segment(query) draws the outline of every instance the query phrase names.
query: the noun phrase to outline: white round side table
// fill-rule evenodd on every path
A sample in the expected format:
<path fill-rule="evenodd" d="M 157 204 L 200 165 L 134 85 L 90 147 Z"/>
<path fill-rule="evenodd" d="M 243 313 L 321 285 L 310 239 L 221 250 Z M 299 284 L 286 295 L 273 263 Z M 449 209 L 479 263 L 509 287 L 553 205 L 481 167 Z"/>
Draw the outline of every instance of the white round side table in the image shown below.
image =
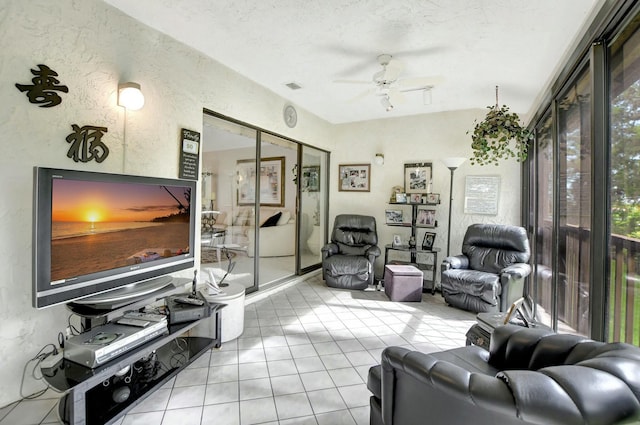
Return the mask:
<path fill-rule="evenodd" d="M 245 287 L 237 283 L 230 283 L 226 286 L 220 288 L 223 293 L 216 295 L 208 295 L 206 289 L 202 289 L 201 293 L 208 302 L 227 304 L 220 312 L 221 322 L 221 342 L 226 342 L 238 338 L 242 333 L 244 329 L 244 317 Z M 213 316 L 208 320 L 204 320 L 193 329 L 192 335 L 196 336 L 215 337 L 215 319 Z"/>

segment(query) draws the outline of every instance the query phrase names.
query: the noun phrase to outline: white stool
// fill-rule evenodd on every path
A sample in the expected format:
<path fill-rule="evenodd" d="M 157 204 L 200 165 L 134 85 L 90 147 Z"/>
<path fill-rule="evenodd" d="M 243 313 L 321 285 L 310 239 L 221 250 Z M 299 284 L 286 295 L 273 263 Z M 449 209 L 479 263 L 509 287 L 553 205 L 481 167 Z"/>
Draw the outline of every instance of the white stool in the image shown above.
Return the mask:
<path fill-rule="evenodd" d="M 245 287 L 237 283 L 229 283 L 228 286 L 220 288 L 223 293 L 218 295 L 207 295 L 206 288 L 201 291 L 202 294 L 208 302 L 226 304 L 226 306 L 220 311 L 221 325 L 221 342 L 226 342 L 237 338 L 243 333 L 244 327 L 244 315 Z M 215 318 L 213 316 L 208 320 L 203 320 L 192 330 L 191 334 L 195 336 L 211 337 L 215 337 Z"/>

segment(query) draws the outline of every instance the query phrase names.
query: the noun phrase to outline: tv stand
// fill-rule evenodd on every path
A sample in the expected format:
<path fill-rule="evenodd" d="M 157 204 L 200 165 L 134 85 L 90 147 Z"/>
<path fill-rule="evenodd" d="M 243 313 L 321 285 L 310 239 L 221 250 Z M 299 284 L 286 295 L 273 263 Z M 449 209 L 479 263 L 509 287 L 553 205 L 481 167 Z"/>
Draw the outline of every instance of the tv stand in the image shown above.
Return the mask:
<path fill-rule="evenodd" d="M 58 406 L 59 415 L 63 423 L 71 425 L 112 424 L 201 355 L 212 347 L 219 347 L 221 343 L 220 332 L 220 311 L 225 304 L 209 303 L 211 316 L 195 321 L 169 325 L 169 334 L 161 336 L 133 349 L 109 362 L 92 369 L 65 359 L 60 360 L 54 367 L 40 369 L 46 382 L 56 389 L 67 393 L 61 399 Z M 216 322 L 215 335 L 213 338 L 182 336 L 203 320 L 210 320 L 213 316 Z M 131 305 L 122 308 L 131 309 Z"/>

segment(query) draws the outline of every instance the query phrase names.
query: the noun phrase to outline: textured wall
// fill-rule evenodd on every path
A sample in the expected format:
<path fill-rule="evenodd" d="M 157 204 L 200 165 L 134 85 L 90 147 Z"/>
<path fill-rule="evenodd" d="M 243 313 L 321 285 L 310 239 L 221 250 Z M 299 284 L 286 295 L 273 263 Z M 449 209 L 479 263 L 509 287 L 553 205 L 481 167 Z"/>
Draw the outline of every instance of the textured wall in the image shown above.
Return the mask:
<path fill-rule="evenodd" d="M 64 306 L 35 311 L 31 306 L 31 275 L 32 175 L 34 166 L 43 166 L 169 177 L 177 177 L 179 132 L 182 127 L 202 132 L 202 109 L 206 108 L 332 152 L 331 165 L 331 218 L 341 212 L 371 213 L 378 219 L 382 243 L 392 240 L 393 229 L 384 226 L 384 214 L 392 185 L 403 185 L 403 162 L 411 160 L 432 160 L 434 164 L 434 191 L 439 191 L 445 203 L 438 208 L 440 225 L 436 246 L 445 247 L 449 171 L 437 160 L 449 156 L 467 156 L 469 141 L 465 134 L 475 117 L 485 114 L 483 110 L 430 115 L 333 126 L 298 108 L 298 125 L 294 130 L 286 127 L 281 117 L 284 100 L 199 53 L 136 22 L 98 0 L 3 0 L 0 10 L 0 97 L 3 101 L 0 107 L 0 177 L 0 268 L 3 272 L 0 288 L 0 355 L 3 366 L 0 370 L 0 407 L 18 399 L 23 365 L 46 344 L 55 342 L 57 333 L 65 329 L 68 313 Z M 456 173 L 452 247 L 459 246 L 466 224 L 478 221 L 518 222 L 519 214 L 519 172 L 515 163 L 502 167 L 472 167 L 466 162 Z M 503 175 L 499 215 L 495 217 L 474 217 L 461 214 L 465 174 L 497 174 Z M 73 124 L 108 126 L 108 132 L 102 140 L 109 145 L 110 155 L 102 164 L 77 164 L 66 157 L 68 145 L 65 140 Z M 28 83 L 32 77 L 29 70 L 42 62 L 59 73 L 61 82 L 71 89 L 60 106 L 45 109 L 30 104 L 14 83 Z M 384 167 L 372 166 L 371 193 L 337 192 L 337 167 L 339 163 L 370 162 L 377 151 L 386 154 Z M 135 81 L 141 84 L 147 101 L 143 110 L 127 112 L 125 145 L 125 113 L 116 103 L 117 83 Z M 42 387 L 28 376 L 24 389 L 25 395 Z"/>
<path fill-rule="evenodd" d="M 0 189 L 0 268 L 4 272 L 0 284 L 0 356 L 3 366 L 0 370 L 0 407 L 18 399 L 23 366 L 44 344 L 57 342 L 57 332 L 65 330 L 68 313 L 64 306 L 35 311 L 31 306 L 31 269 L 32 175 L 34 166 L 43 166 L 169 177 L 178 177 L 178 135 L 182 127 L 202 132 L 202 110 L 206 108 L 327 149 L 332 148 L 333 138 L 329 136 L 330 126 L 299 108 L 299 125 L 294 130 L 286 127 L 281 117 L 284 100 L 197 52 L 136 22 L 99 0 L 3 0 L 0 10 L 0 98 L 4 100 L 0 106 L 0 174 L 2 178 Z M 108 132 L 103 139 L 110 149 L 110 156 L 102 163 L 75 163 L 66 157 L 68 146 L 65 140 L 73 124 L 107 126 Z M 14 83 L 31 84 L 30 69 L 44 63 L 59 73 L 60 82 L 70 88 L 61 105 L 51 108 L 41 108 L 29 103 L 25 95 L 16 89 Z M 125 122 L 125 111 L 116 105 L 118 82 L 135 81 L 141 84 L 146 98 L 145 107 L 139 111 L 128 111 L 126 118 L 126 149 L 123 141 Z M 28 376 L 24 390 L 25 395 L 41 388 L 41 384 Z"/>
<path fill-rule="evenodd" d="M 371 165 L 371 192 L 335 192 L 331 199 L 331 224 L 336 214 L 347 212 L 376 216 L 380 245 L 391 243 L 394 233 L 408 239 L 411 229 L 385 226 L 385 209 L 398 209 L 388 204 L 393 185 L 404 186 L 404 163 L 419 161 L 433 162 L 433 192 L 441 194 L 441 204 L 436 208 L 438 225 L 435 246 L 442 248 L 440 261 L 446 253 L 450 182 L 450 170 L 440 161 L 447 157 L 471 157 L 471 138 L 466 132 L 473 129 L 473 121 L 485 117 L 486 109 L 446 112 L 341 125 L 337 127 L 337 147 L 332 156 L 331 187 L 338 188 L 337 174 L 339 164 L 372 163 L 375 153 L 383 153 L 386 159 L 383 166 Z M 467 159 L 454 173 L 452 212 L 451 255 L 460 253 L 462 240 L 467 227 L 473 223 L 497 223 L 520 224 L 520 164 L 514 161 L 505 162 L 498 167 L 471 165 Z M 498 215 L 478 215 L 464 214 L 463 208 L 466 175 L 499 175 L 501 180 Z M 383 261 L 381 257 L 376 264 L 377 273 L 381 273 Z M 411 212 L 410 207 L 401 207 L 407 215 Z M 418 234 L 418 243 L 422 243 L 421 230 Z"/>

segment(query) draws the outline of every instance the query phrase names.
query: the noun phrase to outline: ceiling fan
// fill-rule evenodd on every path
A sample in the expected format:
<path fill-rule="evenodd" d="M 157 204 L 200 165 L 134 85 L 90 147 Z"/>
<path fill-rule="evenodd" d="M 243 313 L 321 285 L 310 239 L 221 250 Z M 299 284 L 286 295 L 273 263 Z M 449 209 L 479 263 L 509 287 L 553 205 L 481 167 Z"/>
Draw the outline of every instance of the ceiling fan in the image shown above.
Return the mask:
<path fill-rule="evenodd" d="M 421 90 L 426 91 L 430 90 L 444 79 L 438 76 L 430 77 L 399 78 L 405 68 L 402 62 L 394 58 L 389 54 L 382 54 L 377 57 L 378 63 L 382 66 L 381 70 L 373 74 L 371 81 L 361 80 L 335 80 L 334 83 L 359 84 L 374 84 L 374 86 L 352 99 L 353 102 L 370 95 L 381 96 L 381 103 L 388 112 L 393 109 L 395 103 L 401 103 L 405 101 L 405 97 L 403 93 Z"/>

